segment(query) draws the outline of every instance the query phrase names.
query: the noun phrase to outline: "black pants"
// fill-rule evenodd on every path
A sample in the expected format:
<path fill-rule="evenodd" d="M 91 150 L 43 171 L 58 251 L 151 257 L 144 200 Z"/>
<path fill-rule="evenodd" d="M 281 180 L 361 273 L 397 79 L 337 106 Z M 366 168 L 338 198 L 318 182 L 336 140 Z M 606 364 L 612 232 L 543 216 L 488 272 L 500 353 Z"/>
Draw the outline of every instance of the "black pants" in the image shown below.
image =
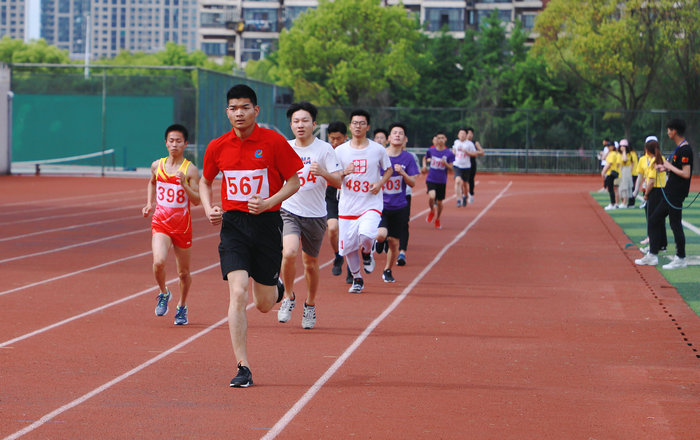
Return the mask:
<path fill-rule="evenodd" d="M 635 206 L 636 198 L 637 197 L 631 196 L 630 195 L 628 202 L 628 206 Z M 633 188 L 636 188 L 636 183 L 638 176 L 632 176 L 633 182 Z"/>
<path fill-rule="evenodd" d="M 645 215 L 647 219 L 647 235 L 650 236 L 648 225 L 649 214 L 654 211 L 656 207 L 660 204 L 663 199 L 663 195 L 660 188 L 651 188 L 647 194 L 647 202 L 644 208 L 645 210 Z M 668 243 L 667 240 L 667 233 L 664 220 L 664 227 L 659 230 L 659 249 L 666 249 Z"/>
<path fill-rule="evenodd" d="M 686 241 L 682 224 L 682 209 L 677 209 L 673 207 L 682 207 L 684 198 L 675 197 L 671 194 L 664 194 L 660 191 L 661 196 L 659 204 L 654 208 L 649 210 L 648 221 L 648 230 L 650 242 L 650 251 L 653 255 L 658 253 L 663 244 L 665 233 L 665 219 L 668 215 L 669 220 L 669 224 L 673 233 L 676 247 L 676 255 L 680 258 L 685 258 L 685 245 Z M 673 204 L 672 207 L 669 203 Z"/>
<path fill-rule="evenodd" d="M 609 193 L 610 198 L 610 202 L 611 206 L 616 204 L 615 195 L 615 190 L 614 183 L 615 177 L 611 174 L 607 175 L 605 181 L 605 185 Z"/>
<path fill-rule="evenodd" d="M 468 185 L 469 183 L 469 194 L 474 197 L 475 176 L 477 169 L 476 160 L 472 160 L 471 162 L 471 166 L 469 170 Z"/>

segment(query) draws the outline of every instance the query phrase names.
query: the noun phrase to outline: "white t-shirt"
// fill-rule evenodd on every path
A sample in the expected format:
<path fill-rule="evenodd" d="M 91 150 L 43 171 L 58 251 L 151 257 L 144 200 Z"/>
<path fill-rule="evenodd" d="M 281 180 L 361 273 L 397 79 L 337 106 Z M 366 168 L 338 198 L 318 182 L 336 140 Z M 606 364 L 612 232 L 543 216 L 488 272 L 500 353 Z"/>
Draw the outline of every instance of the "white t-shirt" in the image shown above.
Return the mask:
<path fill-rule="evenodd" d="M 339 201 L 339 218 L 346 217 L 357 217 L 369 210 L 377 210 L 380 214 L 383 209 L 383 193 L 381 188 L 377 194 L 372 194 L 369 189 L 371 184 L 380 180 L 384 170 L 391 167 L 391 161 L 384 147 L 378 143 L 368 139 L 369 145 L 362 149 L 352 148 L 349 141 L 337 147 L 335 152 L 342 169 L 346 168 L 349 163 L 355 163 L 355 172 L 345 177 L 341 189 Z"/>
<path fill-rule="evenodd" d="M 453 165 L 463 169 L 471 168 L 471 162 L 470 157 L 467 153 L 469 152 L 474 153 L 477 151 L 475 145 L 472 141 L 467 140 L 461 141 L 458 139 L 454 141 L 452 149 L 455 156 L 455 160 Z"/>
<path fill-rule="evenodd" d="M 327 216 L 325 197 L 327 182 L 323 177 L 311 174 L 310 169 L 312 162 L 316 162 L 330 173 L 336 172 L 342 169 L 336 157 L 335 151 L 330 144 L 317 138 L 307 147 L 298 147 L 295 139 L 287 141 L 302 160 L 303 168 L 297 171 L 301 185 L 298 191 L 281 203 L 281 208 L 300 217 L 315 218 Z"/>

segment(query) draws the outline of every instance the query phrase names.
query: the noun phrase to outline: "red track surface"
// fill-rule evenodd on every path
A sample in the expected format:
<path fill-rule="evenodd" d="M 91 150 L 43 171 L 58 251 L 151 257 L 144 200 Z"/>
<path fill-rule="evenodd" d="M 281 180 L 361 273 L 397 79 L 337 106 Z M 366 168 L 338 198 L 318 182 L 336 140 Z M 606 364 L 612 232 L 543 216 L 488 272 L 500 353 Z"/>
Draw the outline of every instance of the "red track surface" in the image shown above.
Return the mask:
<path fill-rule="evenodd" d="M 166 318 L 154 317 L 156 289 L 151 272 L 149 220 L 139 217 L 146 190 L 145 179 L 39 177 L 0 177 L 0 437 L 36 439 L 149 439 L 346 438 L 379 439 L 695 439 L 700 438 L 700 320 L 654 268 L 636 268 L 632 261 L 639 253 L 624 248 L 627 238 L 587 193 L 601 183 L 597 177 L 479 175 L 475 205 L 457 209 L 450 198 L 443 215 L 443 230 L 436 231 L 420 217 L 412 221 L 407 267 L 394 268 L 395 285 L 381 282 L 382 253 L 362 295 L 348 295 L 344 277 L 333 277 L 328 266 L 323 268 L 316 329 L 301 330 L 301 311 L 296 309 L 289 324 L 276 323 L 276 313 L 249 312 L 249 355 L 256 385 L 249 389 L 229 389 L 235 366 L 225 319 L 228 296 L 218 268 L 217 230 L 206 223 L 200 207 L 195 209 L 190 326 L 174 327 L 172 310 Z M 427 205 L 422 181 L 414 196 L 413 215 L 418 215 Z M 330 261 L 331 253 L 325 242 L 321 261 Z M 167 279 L 176 278 L 172 254 Z M 304 293 L 303 280 L 295 290 Z"/>

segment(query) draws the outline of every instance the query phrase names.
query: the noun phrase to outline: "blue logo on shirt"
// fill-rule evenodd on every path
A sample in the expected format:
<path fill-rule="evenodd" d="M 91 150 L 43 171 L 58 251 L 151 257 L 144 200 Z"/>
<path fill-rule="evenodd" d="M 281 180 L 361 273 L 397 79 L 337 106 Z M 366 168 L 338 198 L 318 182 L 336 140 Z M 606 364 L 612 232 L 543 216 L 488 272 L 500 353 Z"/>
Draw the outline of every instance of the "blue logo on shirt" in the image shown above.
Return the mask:
<path fill-rule="evenodd" d="M 263 151 L 261 150 L 256 150 L 254 154 L 255 158 L 259 158 L 258 159 L 262 158 L 263 154 Z"/>

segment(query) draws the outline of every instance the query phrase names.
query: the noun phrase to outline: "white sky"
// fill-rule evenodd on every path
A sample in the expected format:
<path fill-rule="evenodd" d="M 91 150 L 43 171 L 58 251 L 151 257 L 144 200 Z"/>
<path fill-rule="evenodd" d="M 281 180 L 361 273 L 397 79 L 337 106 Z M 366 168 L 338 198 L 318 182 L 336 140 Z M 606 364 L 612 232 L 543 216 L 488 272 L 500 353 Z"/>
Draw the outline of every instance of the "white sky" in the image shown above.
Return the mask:
<path fill-rule="evenodd" d="M 40 35 L 40 0 L 25 0 L 26 13 L 27 25 L 28 23 L 26 38 L 28 40 L 39 39 Z"/>

